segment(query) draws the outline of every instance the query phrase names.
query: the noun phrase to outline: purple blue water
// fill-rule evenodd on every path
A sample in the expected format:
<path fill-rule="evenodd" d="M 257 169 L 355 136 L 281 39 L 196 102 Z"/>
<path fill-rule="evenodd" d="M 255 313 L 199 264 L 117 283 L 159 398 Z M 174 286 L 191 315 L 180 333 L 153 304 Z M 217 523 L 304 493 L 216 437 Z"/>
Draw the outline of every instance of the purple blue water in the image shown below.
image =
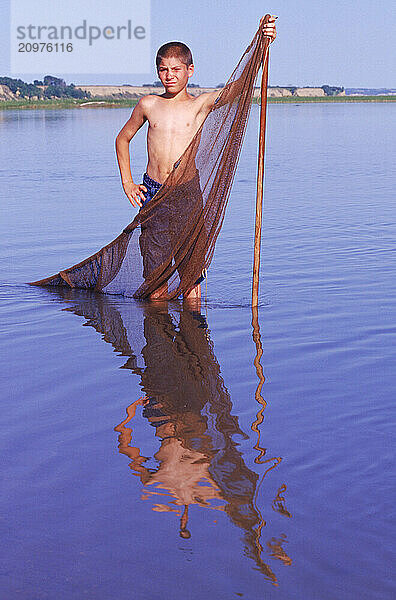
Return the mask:
<path fill-rule="evenodd" d="M 185 599 L 386 600 L 396 597 L 392 582 L 394 526 L 394 465 L 396 325 L 396 211 L 394 197 L 395 106 L 388 104 L 331 104 L 269 105 L 260 300 L 254 340 L 250 305 L 258 117 L 258 107 L 254 105 L 224 225 L 209 274 L 200 313 L 177 302 L 155 306 L 120 297 L 33 288 L 25 284 L 78 262 L 114 238 L 134 216 L 118 181 L 113 138 L 129 115 L 128 109 L 0 111 L 1 190 L 3 217 L 0 225 L 1 429 L 2 472 L 0 597 L 25 600 Z M 132 144 L 132 170 L 136 181 L 144 172 L 145 139 L 143 130 Z"/>

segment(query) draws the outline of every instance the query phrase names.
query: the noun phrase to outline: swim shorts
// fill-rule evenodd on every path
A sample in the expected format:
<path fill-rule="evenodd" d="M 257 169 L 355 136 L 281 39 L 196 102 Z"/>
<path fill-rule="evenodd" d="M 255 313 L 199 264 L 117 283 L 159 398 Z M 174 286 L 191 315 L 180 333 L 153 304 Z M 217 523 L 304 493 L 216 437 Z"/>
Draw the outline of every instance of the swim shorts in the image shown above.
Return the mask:
<path fill-rule="evenodd" d="M 145 223 L 141 227 L 141 232 L 139 241 L 143 262 L 143 275 L 146 279 L 150 273 L 168 259 L 171 253 L 174 240 L 177 239 L 177 231 L 173 231 L 173 224 L 184 219 L 188 220 L 190 213 L 188 203 L 188 199 L 181 204 L 177 199 L 170 207 L 169 201 L 158 205 L 152 217 Z M 143 184 L 146 188 L 148 192 L 143 192 L 145 199 L 142 205 L 142 208 L 152 199 L 162 186 L 161 184 L 144 173 L 143 178 Z M 206 271 L 204 271 L 194 284 L 197 285 L 205 279 Z M 196 185 L 200 186 L 198 176 Z"/>
<path fill-rule="evenodd" d="M 157 191 L 161 188 L 162 184 L 154 180 L 147 175 L 147 173 L 144 173 L 143 178 L 143 185 L 147 188 L 147 192 L 143 192 L 146 198 L 142 206 L 145 206 L 153 197 Z"/>

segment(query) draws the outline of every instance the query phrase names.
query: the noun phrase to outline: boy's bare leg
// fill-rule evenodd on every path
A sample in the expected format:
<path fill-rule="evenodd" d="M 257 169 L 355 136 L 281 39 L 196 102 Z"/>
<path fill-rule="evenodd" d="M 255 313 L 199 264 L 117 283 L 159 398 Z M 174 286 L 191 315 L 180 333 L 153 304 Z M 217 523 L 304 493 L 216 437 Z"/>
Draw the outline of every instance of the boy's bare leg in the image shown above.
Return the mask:
<path fill-rule="evenodd" d="M 201 307 L 201 288 L 200 284 L 198 284 L 187 294 L 183 296 L 184 301 L 188 304 L 189 308 L 191 309 L 200 311 Z"/>
<path fill-rule="evenodd" d="M 198 284 L 187 294 L 182 298 L 195 308 L 200 309 L 201 293 L 201 286 L 202 285 Z M 164 285 L 159 288 L 149 296 L 151 300 L 159 301 L 163 301 L 168 299 L 168 286 L 166 282 Z"/>
<path fill-rule="evenodd" d="M 195 299 L 200 299 L 201 297 L 201 288 L 200 284 L 197 284 L 188 294 L 184 295 L 184 299 L 186 300 Z"/>
<path fill-rule="evenodd" d="M 153 300 L 160 301 L 164 301 L 168 299 L 168 286 L 167 282 L 150 295 L 150 299 Z"/>

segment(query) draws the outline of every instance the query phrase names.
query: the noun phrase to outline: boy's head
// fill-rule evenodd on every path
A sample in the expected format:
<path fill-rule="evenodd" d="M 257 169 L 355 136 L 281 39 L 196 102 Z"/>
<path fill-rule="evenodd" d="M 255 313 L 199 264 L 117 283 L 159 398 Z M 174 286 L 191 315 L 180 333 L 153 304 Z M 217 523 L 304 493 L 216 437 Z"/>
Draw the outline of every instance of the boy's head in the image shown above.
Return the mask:
<path fill-rule="evenodd" d="M 173 42 L 169 42 L 165 44 L 160 47 L 157 53 L 156 60 L 157 71 L 162 59 L 172 57 L 177 58 L 184 64 L 188 67 L 193 64 L 193 60 L 191 51 L 188 46 L 181 42 L 175 41 Z"/>
<path fill-rule="evenodd" d="M 172 92 L 177 92 L 187 85 L 189 77 L 191 77 L 194 71 L 194 67 L 191 50 L 183 42 L 168 42 L 159 48 L 156 58 L 156 63 L 158 75 L 166 90 Z"/>

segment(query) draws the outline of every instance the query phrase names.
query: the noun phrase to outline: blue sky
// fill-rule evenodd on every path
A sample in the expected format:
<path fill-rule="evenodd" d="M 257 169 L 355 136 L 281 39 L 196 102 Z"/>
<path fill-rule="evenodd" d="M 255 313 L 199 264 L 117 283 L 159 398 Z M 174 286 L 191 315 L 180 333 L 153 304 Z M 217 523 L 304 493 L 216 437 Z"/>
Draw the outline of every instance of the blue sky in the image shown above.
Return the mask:
<path fill-rule="evenodd" d="M 270 84 L 275 85 L 342 85 L 346 87 L 396 87 L 395 68 L 395 41 L 396 17 L 395 4 L 390 0 L 379 0 L 375 2 L 350 0 L 325 2 L 306 0 L 283 0 L 264 3 L 257 0 L 238 1 L 234 0 L 201 0 L 193 2 L 186 0 L 151 0 L 151 52 L 153 65 L 157 47 L 170 40 L 182 40 L 192 48 L 196 70 L 192 82 L 212 86 L 227 80 L 240 56 L 257 29 L 259 18 L 267 12 L 278 15 L 278 38 L 271 48 L 270 69 Z M 137 75 L 119 74 L 115 63 L 113 74 L 100 75 L 77 74 L 64 76 L 67 82 L 81 83 L 138 84 L 153 81 L 156 77 L 154 67 L 151 72 Z M 0 75 L 9 75 L 9 0 L 0 0 Z M 46 74 L 39 72 L 35 75 L 17 74 L 29 82 Z M 97 0 L 98 11 L 102 2 L 108 5 L 108 0 Z M 121 0 L 127 3 L 133 4 L 133 0 Z"/>

